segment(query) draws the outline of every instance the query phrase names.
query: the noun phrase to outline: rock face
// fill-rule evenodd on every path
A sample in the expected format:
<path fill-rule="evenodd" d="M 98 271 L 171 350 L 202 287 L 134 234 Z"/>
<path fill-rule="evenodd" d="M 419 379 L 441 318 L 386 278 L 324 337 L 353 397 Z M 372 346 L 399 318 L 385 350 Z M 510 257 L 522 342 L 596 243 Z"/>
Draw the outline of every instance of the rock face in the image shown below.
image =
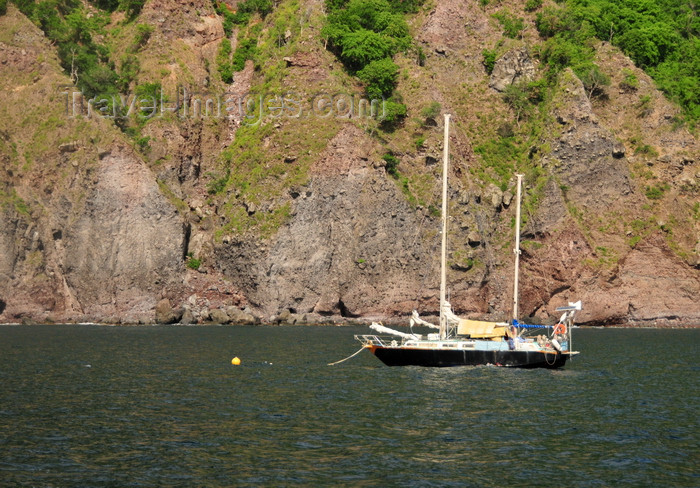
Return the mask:
<path fill-rule="evenodd" d="M 151 173 L 143 164 L 127 152 L 118 149 L 101 159 L 96 175 L 97 183 L 86 201 L 81 218 L 65 231 L 65 260 L 66 280 L 84 314 L 98 317 L 113 313 L 115 308 L 145 314 L 155 306 L 153 293 L 165 286 L 181 272 L 185 253 L 184 226 L 176 210 L 160 193 Z"/>
<path fill-rule="evenodd" d="M 599 274 L 586 265 L 587 262 L 600 262 L 602 251 L 593 250 L 587 245 L 585 237 L 574 229 L 559 234 L 547 236 L 541 249 L 526 254 L 524 274 L 525 292 L 521 298 L 529 313 L 555 317 L 553 309 L 545 308 L 537 310 L 532 309 L 533 305 L 544 302 L 544 297 L 552 297 L 551 301 L 563 303 L 581 299 L 586 306 L 581 315 L 583 322 L 596 324 L 677 325 L 697 323 L 700 319 L 700 309 L 696 298 L 700 292 L 700 282 L 696 272 L 682 263 L 666 245 L 662 237 L 657 235 L 642 243 L 614 265 L 607 267 L 607 273 Z M 682 311 L 682 320 L 676 311 Z"/>
<path fill-rule="evenodd" d="M 197 323 L 197 319 L 189 308 L 185 308 L 184 312 L 181 318 L 181 323 L 184 324 L 188 325 L 195 324 Z"/>
<path fill-rule="evenodd" d="M 681 261 L 658 234 L 650 235 L 633 248 L 621 239 L 607 238 L 596 247 L 590 244 L 592 237 L 586 236 L 572 222 L 569 214 L 572 209 L 580 215 L 579 219 L 585 222 L 620 207 L 620 202 L 635 197 L 624 149 L 608 129 L 601 125 L 579 79 L 570 71 L 562 73 L 561 88 L 553 105 L 556 109 L 552 115 L 558 125 L 551 133 L 560 135 L 550 141 L 551 152 L 542 156 L 542 162 L 555 176 L 544 188 L 542 202 L 526 230 L 539 237 L 540 248 L 529 250 L 524 255 L 522 308 L 532 315 L 555 317 L 554 305 L 581 299 L 586 304 L 579 320 L 591 323 L 628 323 L 643 325 L 696 323 L 700 321 L 700 304 L 693 298 L 700 287 L 700 275 Z M 681 319 L 676 311 L 683 311 Z M 617 210 L 619 216 L 625 210 Z"/>
<path fill-rule="evenodd" d="M 619 265 L 613 282 L 614 286 L 603 297 L 608 298 L 593 303 L 591 312 L 597 320 L 615 323 L 625 320 L 644 325 L 648 324 L 653 325 L 678 322 L 680 310 L 686 320 L 700 322 L 700 308 L 697 297 L 700 296 L 700 282 L 697 271 L 683 265 L 666 245 L 661 237 L 657 235 L 642 244 L 629 253 Z"/>
<path fill-rule="evenodd" d="M 20 241 L 22 234 L 22 227 L 27 228 L 25 223 L 21 220 L 14 210 L 4 209 L 0 217 L 3 223 L 2 232 L 0 232 L 0 280 L 7 282 L 11 281 L 14 277 L 14 271 L 18 255 L 17 245 Z"/>
<path fill-rule="evenodd" d="M 215 309 L 210 312 L 210 319 L 213 323 L 218 324 L 226 324 L 230 323 L 230 319 L 226 311 L 219 309 Z"/>
<path fill-rule="evenodd" d="M 527 51 L 523 49 L 516 49 L 508 52 L 498 59 L 495 64 L 489 82 L 490 87 L 500 92 L 505 91 L 507 87 L 515 83 L 531 81 L 535 79 L 535 67 Z"/>
<path fill-rule="evenodd" d="M 582 83 L 569 69 L 561 75 L 561 87 L 553 104 L 557 108 L 553 114 L 559 125 L 558 130 L 561 134 L 558 139 L 551 141 L 552 151 L 543 157 L 543 164 L 549 166 L 565 190 L 567 199 L 581 206 L 596 209 L 601 209 L 630 194 L 632 189 L 629 179 L 629 171 L 627 162 L 620 150 L 619 145 L 610 131 L 601 126 L 593 111 Z"/>
<path fill-rule="evenodd" d="M 184 5 L 162 0 L 155 0 L 145 5 L 142 12 L 142 18 L 149 21 L 153 25 L 157 25 L 168 40 L 172 41 L 178 39 L 182 40 L 191 46 L 199 47 L 219 40 L 225 35 L 220 20 L 213 15 L 212 4 L 204 0 L 193 0 Z"/>
<path fill-rule="evenodd" d="M 356 128 L 349 126 L 329 144 L 330 150 L 321 156 L 315 170 L 315 176 L 294 201 L 294 216 L 289 225 L 283 227 L 268 245 L 262 246 L 239 241 L 217 248 L 217 261 L 223 272 L 248 291 L 250 300 L 269 315 L 284 309 L 297 313 L 313 313 L 348 317 L 368 316 L 410 312 L 427 295 L 426 288 L 435 287 L 436 281 L 428 277 L 437 270 L 436 263 L 421 243 L 419 222 L 409 209 L 396 184 L 385 176 L 384 171 L 372 168 L 366 158 L 366 148 L 373 143 Z"/>
<path fill-rule="evenodd" d="M 0 17 L 1 31 L 10 33 L 3 39 L 12 45 L 9 50 L 0 49 L 0 62 L 3 66 L 2 106 L 21 109 L 0 122 L 2 148 L 15 147 L 17 151 L 0 151 L 3 178 L 0 188 L 0 297 L 4 304 L 0 317 L 2 321 L 42 320 L 61 321 L 152 322 L 155 306 L 163 289 L 181 281 L 186 241 L 184 223 L 172 204 L 163 196 L 152 172 L 110 121 L 98 118 L 71 117 L 63 102 L 58 100 L 56 87 L 71 86 L 59 65 L 53 47 L 37 28 L 12 7 L 5 16 Z M 54 129 L 37 129 L 34 136 L 16 128 L 15 120 L 22 120 L 26 113 L 38 113 L 37 122 L 49 120 Z M 3 56 L 16 51 L 25 53 L 21 63 L 14 63 Z M 23 73 L 28 71 L 36 73 L 28 80 Z"/>
<path fill-rule="evenodd" d="M 545 73 L 531 58 L 534 26 L 517 39 L 505 39 L 491 16 L 499 6 L 445 1 L 410 18 L 423 56 L 397 59 L 403 73 L 398 83 L 410 116 L 393 132 L 380 130 L 374 121 L 290 119 L 261 116 L 260 125 L 244 127 L 240 112 L 228 118 L 173 116 L 147 122 L 140 130 L 150 147 L 143 151 L 110 120 L 67 117 L 56 88 L 71 84 L 49 40 L 11 4 L 0 22 L 0 213 L 0 322 L 75 321 L 248 324 L 263 321 L 282 325 L 402 318 L 416 308 L 424 315 L 438 312 L 439 218 L 436 211 L 442 146 L 439 113 L 452 112 L 448 284 L 451 303 L 459 314 L 500 320 L 509 316 L 512 288 L 512 223 L 515 216 L 513 171 L 526 169 L 520 309 L 542 320 L 554 320 L 556 306 L 582 299 L 582 324 L 680 325 L 700 322 L 700 226 L 696 204 L 700 183 L 700 152 L 695 135 L 671 125 L 677 110 L 662 99 L 650 80 L 616 49 L 603 42 L 596 61 L 613 80 L 605 100 L 592 100 L 572 70 L 564 70 L 540 120 L 539 135 L 521 155 L 527 162 L 488 164 L 485 152 L 504 147 L 527 119 L 510 113 L 501 93 L 511 84 L 540 79 Z M 225 29 L 209 0 L 146 2 L 137 22 L 154 28 L 138 49 L 117 35 L 109 39 L 139 60 L 138 82 L 160 82 L 166 94 L 218 95 L 240 99 L 261 86 L 282 86 L 311 99 L 317 93 L 361 92 L 339 69 L 338 61 L 321 43 L 322 3 L 315 0 L 255 20 L 257 27 L 240 34 L 260 36 L 259 48 L 274 59 L 249 61 L 228 86 L 220 80 L 217 55 Z M 639 88 L 618 90 L 622 66 L 639 76 Z M 483 48 L 503 50 L 490 77 L 483 66 Z M 267 234 L 254 226 L 282 207 L 286 212 Z M 387 174 L 382 156 L 389 152 L 399 158 L 399 178 Z M 523 14 L 531 24 L 535 14 Z"/>
<path fill-rule="evenodd" d="M 28 218 L 15 212 L 5 212 L 0 237 L 0 246 L 3 257 L 0 261 L 0 272 L 4 278 L 0 295 L 8 303 L 4 311 L 7 317 L 19 317 L 27 315 L 55 320 L 105 320 L 116 317 L 125 322 L 150 321 L 156 301 L 156 292 L 179 280 L 186 242 L 183 222 L 172 205 L 161 195 L 153 176 L 144 164 L 127 151 L 115 147 L 114 152 L 101 159 L 95 173 L 96 183 L 89 191 L 81 209 L 72 209 L 81 216 L 74 220 L 59 215 L 38 216 L 27 223 Z"/>
<path fill-rule="evenodd" d="M 158 302 L 155 308 L 155 320 L 157 324 L 171 324 L 176 323 L 181 320 L 185 309 L 173 309 L 169 299 L 163 299 Z"/>

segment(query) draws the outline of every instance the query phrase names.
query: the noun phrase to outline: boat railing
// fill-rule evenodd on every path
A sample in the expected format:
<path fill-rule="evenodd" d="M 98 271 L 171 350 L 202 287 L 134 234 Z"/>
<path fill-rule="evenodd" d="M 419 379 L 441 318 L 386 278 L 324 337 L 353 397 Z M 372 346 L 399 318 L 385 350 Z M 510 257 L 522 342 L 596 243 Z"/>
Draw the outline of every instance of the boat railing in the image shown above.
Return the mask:
<path fill-rule="evenodd" d="M 389 336 L 365 335 L 355 335 L 355 339 L 359 341 L 366 346 L 381 346 L 386 347 L 397 341 L 397 339 L 393 337 Z"/>

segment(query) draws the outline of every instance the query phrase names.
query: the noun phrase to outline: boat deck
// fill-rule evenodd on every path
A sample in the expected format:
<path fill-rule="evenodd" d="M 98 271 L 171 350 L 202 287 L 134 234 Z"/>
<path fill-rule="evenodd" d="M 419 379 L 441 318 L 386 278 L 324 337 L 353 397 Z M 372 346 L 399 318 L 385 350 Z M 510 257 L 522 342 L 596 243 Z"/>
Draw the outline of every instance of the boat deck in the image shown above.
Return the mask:
<path fill-rule="evenodd" d="M 441 340 L 425 340 L 417 339 L 399 340 L 390 336 L 381 336 L 369 334 L 367 335 L 356 335 L 355 338 L 367 347 L 379 347 L 409 349 L 446 350 L 469 350 L 492 351 L 507 351 L 512 350 L 507 341 L 503 340 L 492 340 L 457 338 Z M 531 340 L 519 340 L 514 343 L 515 350 L 551 353 L 558 353 L 552 348 L 544 348 L 540 346 L 535 342 Z M 568 346 L 566 342 L 561 344 L 563 352 L 567 350 Z"/>

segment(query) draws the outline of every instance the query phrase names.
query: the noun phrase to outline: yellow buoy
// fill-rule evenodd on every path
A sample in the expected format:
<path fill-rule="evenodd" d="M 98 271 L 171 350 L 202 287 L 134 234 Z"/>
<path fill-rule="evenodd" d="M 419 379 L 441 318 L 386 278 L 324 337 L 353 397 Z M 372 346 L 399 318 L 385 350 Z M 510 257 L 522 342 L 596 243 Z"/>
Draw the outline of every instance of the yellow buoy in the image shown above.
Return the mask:
<path fill-rule="evenodd" d="M 237 357 L 235 357 L 231 360 L 231 364 L 236 366 L 241 364 L 241 360 Z"/>

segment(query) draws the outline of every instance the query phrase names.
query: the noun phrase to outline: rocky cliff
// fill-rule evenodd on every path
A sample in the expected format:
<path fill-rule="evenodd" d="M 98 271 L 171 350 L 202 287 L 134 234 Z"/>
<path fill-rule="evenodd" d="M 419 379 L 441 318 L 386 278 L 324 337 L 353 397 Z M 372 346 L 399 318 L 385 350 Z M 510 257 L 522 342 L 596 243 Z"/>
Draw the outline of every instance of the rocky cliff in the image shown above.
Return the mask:
<path fill-rule="evenodd" d="M 449 294 L 456 312 L 474 317 L 507 318 L 511 301 L 514 172 L 526 172 L 520 310 L 541 320 L 552 320 L 555 308 L 571 300 L 583 300 L 582 324 L 679 325 L 700 324 L 700 148 L 695 133 L 673 123 L 679 109 L 657 92 L 652 81 L 617 49 L 604 42 L 596 46 L 596 63 L 612 79 L 603 97 L 593 97 L 572 70 L 563 71 L 538 115 L 525 120 L 502 95 L 512 84 L 541 78 L 543 70 L 535 55 L 539 40 L 533 28 L 517 39 L 506 39 L 492 16 L 496 8 L 469 1 L 436 2 L 407 17 L 415 46 L 394 58 L 400 69 L 397 88 L 409 113 L 398 127 L 388 130 L 346 105 L 362 98 L 362 86 L 324 46 L 322 1 L 281 1 L 270 14 L 226 31 L 221 11 L 209 2 L 149 1 L 134 21 L 115 11 L 103 33 L 115 59 L 129 55 L 139 58 L 139 69 L 128 90 L 158 83 L 172 112 L 137 123 L 86 114 L 86 99 L 74 94 L 74 79 L 59 63 L 56 46 L 12 4 L 0 19 L 0 322 L 89 321 L 120 323 L 175 322 L 391 320 L 417 309 L 427 315 L 438 311 L 439 201 L 442 113 L 454 115 L 451 136 Z M 257 35 L 258 51 L 227 84 L 216 69 L 221 42 L 238 45 Z M 493 156 L 505 147 L 492 141 L 516 141 L 523 156 Z M 497 51 L 493 73 L 485 71 L 482 51 Z M 149 26 L 144 46 L 133 47 L 138 24 Z M 622 68 L 640 80 L 634 91 L 624 87 Z M 216 116 L 215 103 L 229 99 L 229 112 Z M 286 99 L 287 112 L 276 109 Z M 514 9 L 518 2 L 500 2 Z"/>

